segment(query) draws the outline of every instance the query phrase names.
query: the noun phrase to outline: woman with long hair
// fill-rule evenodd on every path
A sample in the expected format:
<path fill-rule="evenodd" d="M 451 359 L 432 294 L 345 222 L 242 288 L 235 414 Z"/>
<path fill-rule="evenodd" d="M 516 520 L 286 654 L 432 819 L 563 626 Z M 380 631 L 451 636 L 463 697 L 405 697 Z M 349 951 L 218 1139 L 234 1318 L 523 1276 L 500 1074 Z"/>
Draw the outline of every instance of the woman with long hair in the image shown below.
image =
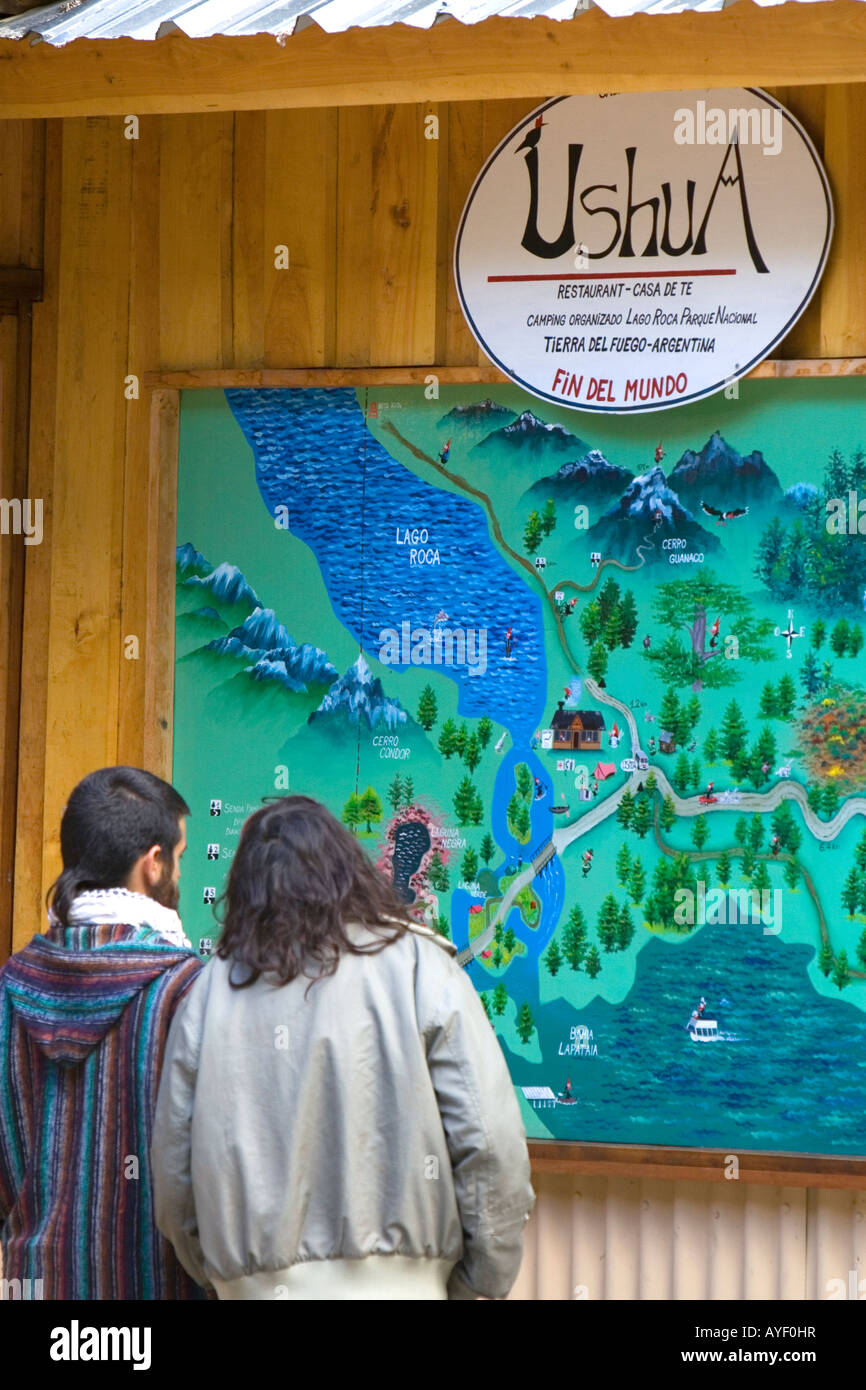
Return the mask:
<path fill-rule="evenodd" d="M 201 973 L 170 1030 L 152 1147 L 157 1221 L 189 1273 L 224 1299 L 426 1299 L 503 1297 L 519 1272 L 523 1229 L 533 1204 L 524 1129 L 507 1066 L 475 990 L 455 959 L 454 945 L 415 921 L 391 884 L 369 861 L 358 842 L 323 806 L 306 796 L 274 799 L 246 820 L 221 904 L 225 925 L 216 955 Z"/>

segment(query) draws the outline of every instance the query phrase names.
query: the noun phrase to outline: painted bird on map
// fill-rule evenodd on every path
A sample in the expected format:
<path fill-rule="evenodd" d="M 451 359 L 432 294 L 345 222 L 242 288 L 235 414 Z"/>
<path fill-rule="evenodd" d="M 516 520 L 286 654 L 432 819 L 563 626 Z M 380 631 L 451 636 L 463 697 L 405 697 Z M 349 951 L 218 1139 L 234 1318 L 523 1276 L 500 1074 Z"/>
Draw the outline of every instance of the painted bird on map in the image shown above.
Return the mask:
<path fill-rule="evenodd" d="M 726 511 L 722 511 L 710 506 L 701 500 L 701 507 L 704 513 L 709 516 L 713 516 L 717 518 L 716 525 L 725 525 L 726 521 L 748 514 L 748 507 L 742 508 L 737 508 Z"/>
<path fill-rule="evenodd" d="M 665 456 L 665 452 L 663 448 L 661 441 L 655 451 L 655 463 L 659 464 Z"/>
<path fill-rule="evenodd" d="M 717 618 L 712 626 L 709 646 L 712 648 L 715 647 L 718 640 L 719 629 L 720 625 L 720 618 Z"/>
<path fill-rule="evenodd" d="M 443 465 L 447 464 L 450 452 L 450 445 L 451 441 L 449 437 L 439 455 L 439 460 Z"/>

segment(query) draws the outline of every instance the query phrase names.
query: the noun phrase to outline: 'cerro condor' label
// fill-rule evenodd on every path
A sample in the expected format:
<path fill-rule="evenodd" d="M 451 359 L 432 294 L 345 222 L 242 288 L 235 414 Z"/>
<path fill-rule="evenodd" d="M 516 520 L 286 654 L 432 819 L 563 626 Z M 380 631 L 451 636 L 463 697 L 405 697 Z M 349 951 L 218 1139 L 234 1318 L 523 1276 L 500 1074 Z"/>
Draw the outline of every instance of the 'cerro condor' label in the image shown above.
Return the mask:
<path fill-rule="evenodd" d="M 482 168 L 464 209 L 455 244 L 455 279 L 466 321 L 485 352 L 509 377 L 540 398 L 581 409 L 625 413 L 660 409 L 709 396 L 749 372 L 789 331 L 818 287 L 834 226 L 828 180 L 809 137 L 791 114 L 758 88 L 731 90 L 558 98 L 538 108 L 505 138 Z"/>

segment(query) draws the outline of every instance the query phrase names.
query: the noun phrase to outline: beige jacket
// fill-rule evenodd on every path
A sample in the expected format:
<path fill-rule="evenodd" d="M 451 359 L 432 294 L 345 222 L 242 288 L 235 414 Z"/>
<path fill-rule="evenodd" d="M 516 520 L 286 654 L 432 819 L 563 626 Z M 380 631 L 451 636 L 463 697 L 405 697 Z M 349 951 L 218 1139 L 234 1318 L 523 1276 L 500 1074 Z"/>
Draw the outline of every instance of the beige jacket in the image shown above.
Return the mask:
<path fill-rule="evenodd" d="M 450 1297 L 504 1296 L 514 1282 L 521 1262 L 523 1228 L 534 1203 L 524 1128 L 504 1057 L 475 990 L 455 959 L 452 944 L 419 926 L 376 955 L 344 954 L 335 974 L 311 985 L 302 977 L 281 988 L 260 980 L 246 990 L 229 987 L 229 963 L 214 957 L 203 969 L 176 1014 L 168 1040 L 153 1135 L 152 1162 L 157 1225 L 172 1242 L 187 1271 L 202 1283 L 223 1287 L 247 1276 L 272 1273 L 281 1289 L 291 1268 L 310 1261 L 356 1261 L 389 1254 L 426 1262 L 434 1277 L 446 1277 Z M 367 928 L 352 928 L 356 941 L 370 940 Z"/>

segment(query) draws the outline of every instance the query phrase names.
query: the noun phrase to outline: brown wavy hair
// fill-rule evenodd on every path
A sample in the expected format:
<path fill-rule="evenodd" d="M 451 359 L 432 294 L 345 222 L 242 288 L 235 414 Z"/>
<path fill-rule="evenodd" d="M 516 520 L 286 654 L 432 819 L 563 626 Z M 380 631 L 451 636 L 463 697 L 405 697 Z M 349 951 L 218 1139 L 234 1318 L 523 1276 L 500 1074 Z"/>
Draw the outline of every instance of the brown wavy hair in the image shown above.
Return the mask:
<path fill-rule="evenodd" d="M 335 972 L 342 954 L 376 954 L 403 935 L 412 919 L 394 887 L 370 861 L 355 838 L 322 804 L 307 796 L 295 795 L 271 799 L 245 821 L 217 912 L 224 925 L 216 955 L 247 968 L 247 978 L 229 981 L 235 989 L 251 986 L 262 975 L 274 976 L 282 986 L 303 973 L 314 981 Z M 355 945 L 345 929 L 351 923 L 364 924 L 379 938 L 378 942 Z"/>

